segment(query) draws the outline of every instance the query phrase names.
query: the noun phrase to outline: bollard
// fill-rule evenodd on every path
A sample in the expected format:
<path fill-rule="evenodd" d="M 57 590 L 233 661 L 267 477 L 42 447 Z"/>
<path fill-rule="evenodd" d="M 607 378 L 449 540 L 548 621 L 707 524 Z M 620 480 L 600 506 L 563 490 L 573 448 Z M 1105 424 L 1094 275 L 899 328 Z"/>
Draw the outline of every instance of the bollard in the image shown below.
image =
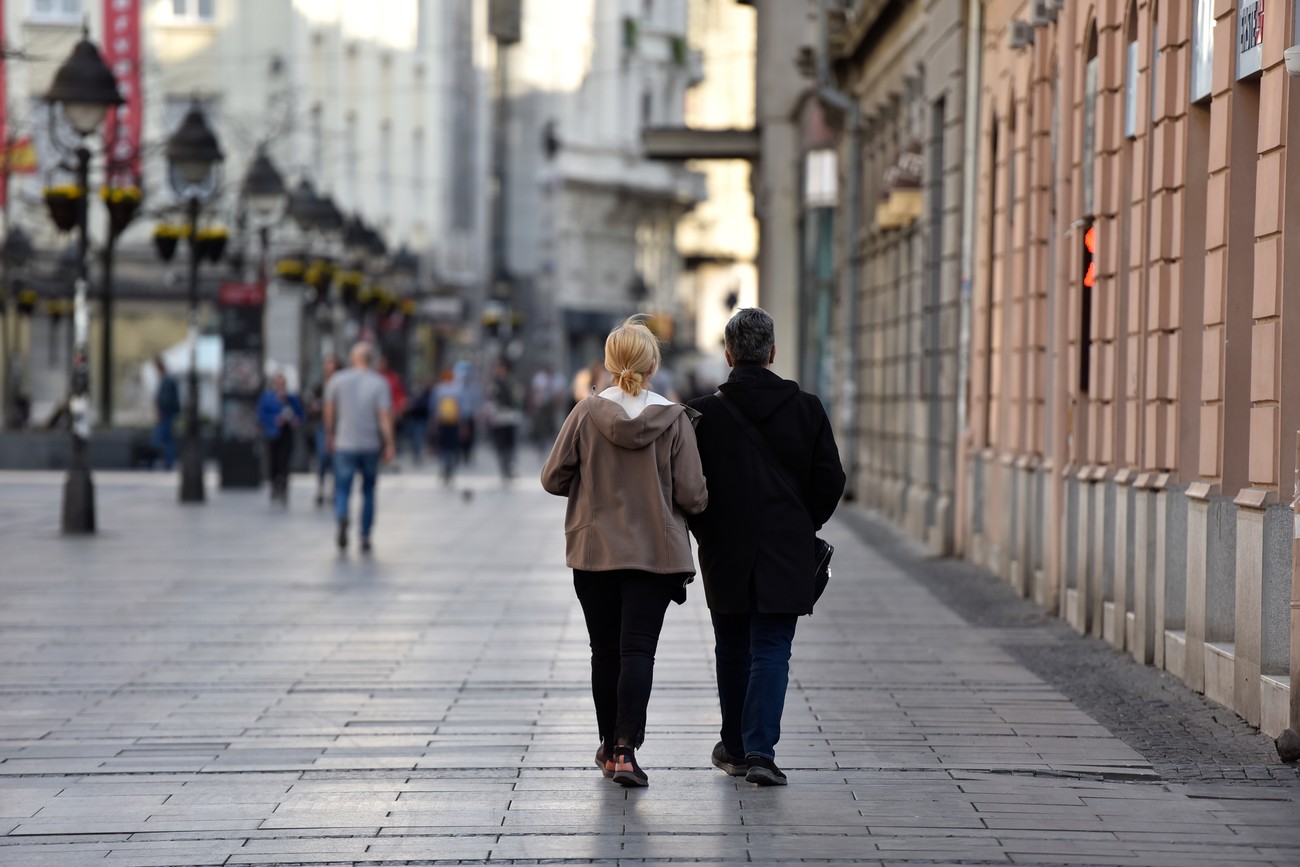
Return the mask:
<path fill-rule="evenodd" d="M 1289 706 L 1290 716 L 1290 726 L 1276 739 L 1276 746 L 1280 759 L 1285 762 L 1295 762 L 1300 759 L 1300 575 L 1298 571 L 1300 567 L 1300 431 L 1297 430 L 1294 492 L 1291 504 L 1294 524 L 1292 582 L 1290 608 L 1291 619 L 1290 664 L 1291 681 Z"/>

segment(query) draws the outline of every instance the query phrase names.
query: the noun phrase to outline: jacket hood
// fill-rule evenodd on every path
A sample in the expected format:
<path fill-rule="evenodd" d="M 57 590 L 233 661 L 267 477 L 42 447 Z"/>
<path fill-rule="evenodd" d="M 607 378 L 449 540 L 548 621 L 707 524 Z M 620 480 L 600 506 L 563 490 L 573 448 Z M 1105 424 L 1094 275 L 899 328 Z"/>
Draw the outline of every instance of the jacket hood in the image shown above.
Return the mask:
<path fill-rule="evenodd" d="M 589 415 L 598 430 L 612 443 L 625 449 L 641 449 L 655 441 L 672 426 L 678 417 L 685 413 L 689 418 L 699 413 L 680 404 L 650 404 L 635 418 L 630 418 L 622 406 L 610 400 L 595 395 L 585 399 Z"/>
<path fill-rule="evenodd" d="M 801 392 L 798 383 L 780 377 L 766 368 L 754 365 L 739 365 L 733 369 L 728 380 L 719 387 L 726 397 L 737 405 L 747 418 L 755 422 L 761 422 L 777 412 L 783 406 Z"/>

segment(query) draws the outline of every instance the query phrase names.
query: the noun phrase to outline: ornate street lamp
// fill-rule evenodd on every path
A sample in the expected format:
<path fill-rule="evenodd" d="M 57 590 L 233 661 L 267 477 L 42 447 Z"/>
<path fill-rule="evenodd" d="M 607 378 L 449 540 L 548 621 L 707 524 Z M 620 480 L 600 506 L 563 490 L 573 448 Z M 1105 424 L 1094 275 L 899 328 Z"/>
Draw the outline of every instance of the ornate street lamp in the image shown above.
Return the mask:
<path fill-rule="evenodd" d="M 123 104 L 113 72 L 105 63 L 99 51 L 83 30 L 83 36 L 65 62 L 60 66 L 44 99 L 51 106 L 50 117 L 51 139 L 59 149 L 75 157 L 77 225 L 78 232 L 74 311 L 74 345 L 69 395 L 71 445 L 69 467 L 63 495 L 62 530 L 68 534 L 88 534 L 95 532 L 95 502 L 88 456 L 88 440 L 90 433 L 90 401 L 88 347 L 89 316 L 87 300 L 87 212 L 90 152 L 84 140 L 99 128 L 110 108 Z M 69 147 L 60 137 L 53 108 L 57 103 L 78 141 Z"/>
<path fill-rule="evenodd" d="M 265 282 L 267 275 L 267 261 L 270 228 L 282 218 L 290 202 L 290 197 L 280 174 L 267 154 L 265 145 L 261 145 L 245 176 L 241 192 L 248 209 L 249 216 L 258 232 L 260 244 L 259 281 Z"/>
<path fill-rule="evenodd" d="M 198 218 L 201 204 L 215 193 L 219 182 L 219 165 L 224 159 L 219 143 L 209 126 L 201 105 L 195 100 L 177 130 L 166 143 L 165 153 L 169 163 L 169 179 L 174 192 L 188 203 L 190 268 L 189 281 L 189 327 L 190 363 L 186 412 L 186 427 L 182 448 L 180 500 L 184 504 L 204 502 L 203 459 L 198 412 L 199 386 L 197 366 L 198 324 L 198 268 L 201 256 L 198 244 Z"/>

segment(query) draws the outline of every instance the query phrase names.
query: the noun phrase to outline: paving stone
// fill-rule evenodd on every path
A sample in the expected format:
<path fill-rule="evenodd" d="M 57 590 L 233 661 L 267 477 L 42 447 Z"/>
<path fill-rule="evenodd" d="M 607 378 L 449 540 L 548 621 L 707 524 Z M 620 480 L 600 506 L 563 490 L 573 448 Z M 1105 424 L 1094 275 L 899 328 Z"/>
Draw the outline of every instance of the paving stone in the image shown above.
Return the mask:
<path fill-rule="evenodd" d="M 595 740 L 586 631 L 563 562 L 562 503 L 527 483 L 502 493 L 483 470 L 464 479 L 474 499 L 449 498 L 429 473 L 384 474 L 376 556 L 336 555 L 328 519 L 297 488 L 288 511 L 271 513 L 262 497 L 215 489 L 203 509 L 177 509 L 173 486 L 148 475 L 96 474 L 106 526 L 93 541 L 20 533 L 0 520 L 0 594 L 0 863 L 65 865 L 94 859 L 116 864 L 529 862 L 664 863 L 685 860 L 764 864 L 816 861 L 862 864 L 1297 864 L 1297 783 L 1257 763 L 1256 736 L 1197 714 L 1198 701 L 1163 683 L 1157 693 L 1122 688 L 1129 671 L 1112 659 L 1082 678 L 1089 642 L 996 596 L 1000 586 L 963 565 L 927 560 L 848 509 L 825 530 L 838 549 L 834 605 L 799 624 L 779 760 L 791 775 L 788 789 L 763 789 L 718 773 L 708 764 L 718 725 L 708 614 L 698 589 L 665 619 L 642 761 L 653 779 L 649 790 L 622 790 L 590 766 Z M 61 476 L 21 472 L 0 477 L 0 515 L 17 499 L 56 518 Z M 1187 726 L 1169 723 L 1187 709 Z"/>

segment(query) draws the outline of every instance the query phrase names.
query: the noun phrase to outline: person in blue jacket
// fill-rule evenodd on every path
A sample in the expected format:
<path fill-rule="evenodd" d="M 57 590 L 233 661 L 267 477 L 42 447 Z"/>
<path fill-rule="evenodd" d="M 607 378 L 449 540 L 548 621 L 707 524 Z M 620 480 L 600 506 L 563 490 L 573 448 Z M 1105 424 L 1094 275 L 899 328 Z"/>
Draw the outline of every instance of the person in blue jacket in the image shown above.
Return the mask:
<path fill-rule="evenodd" d="M 296 430 L 304 419 L 304 408 L 298 396 L 289 393 L 285 377 L 281 372 L 272 376 L 269 386 L 260 397 L 258 408 L 258 418 L 267 439 L 271 488 L 270 495 L 272 500 L 287 504 L 288 474 Z"/>

